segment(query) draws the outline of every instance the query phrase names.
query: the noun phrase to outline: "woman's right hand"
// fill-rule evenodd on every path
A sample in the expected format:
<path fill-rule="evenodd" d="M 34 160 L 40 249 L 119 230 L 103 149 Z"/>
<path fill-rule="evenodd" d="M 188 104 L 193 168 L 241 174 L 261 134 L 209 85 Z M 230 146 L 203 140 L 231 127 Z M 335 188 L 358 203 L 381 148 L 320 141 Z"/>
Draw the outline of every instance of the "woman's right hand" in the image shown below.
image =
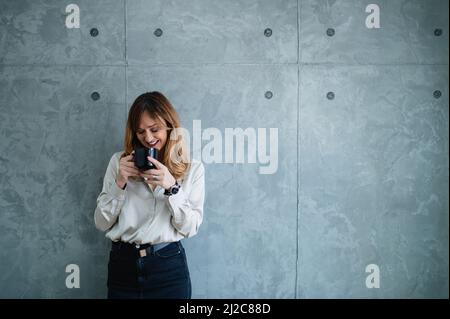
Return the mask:
<path fill-rule="evenodd" d="M 137 168 L 134 163 L 133 157 L 134 155 L 134 150 L 130 155 L 122 157 L 119 162 L 119 172 L 118 176 L 116 180 L 117 185 L 121 188 L 123 188 L 128 181 L 128 178 L 132 176 L 139 176 L 139 171 Z"/>

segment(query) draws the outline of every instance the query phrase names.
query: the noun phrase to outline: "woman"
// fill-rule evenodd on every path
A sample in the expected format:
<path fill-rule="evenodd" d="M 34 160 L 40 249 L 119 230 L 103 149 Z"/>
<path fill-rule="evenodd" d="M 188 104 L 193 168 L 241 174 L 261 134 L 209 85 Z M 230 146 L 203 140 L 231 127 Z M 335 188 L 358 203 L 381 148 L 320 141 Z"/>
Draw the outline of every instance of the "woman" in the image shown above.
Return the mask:
<path fill-rule="evenodd" d="M 96 228 L 106 232 L 106 237 L 113 241 L 108 264 L 108 298 L 168 298 L 191 299 L 191 281 L 185 251 L 180 239 L 195 236 L 203 219 L 203 208 L 205 193 L 203 164 L 197 160 L 189 160 L 183 135 L 177 133 L 180 123 L 178 114 L 165 96 L 158 92 L 150 92 L 141 95 L 135 100 L 129 111 L 125 134 L 124 152 L 118 152 L 113 155 L 107 168 L 94 216 Z M 158 152 L 158 159 L 147 157 L 156 168 L 140 172 L 135 165 L 133 159 L 135 147 L 157 148 Z"/>

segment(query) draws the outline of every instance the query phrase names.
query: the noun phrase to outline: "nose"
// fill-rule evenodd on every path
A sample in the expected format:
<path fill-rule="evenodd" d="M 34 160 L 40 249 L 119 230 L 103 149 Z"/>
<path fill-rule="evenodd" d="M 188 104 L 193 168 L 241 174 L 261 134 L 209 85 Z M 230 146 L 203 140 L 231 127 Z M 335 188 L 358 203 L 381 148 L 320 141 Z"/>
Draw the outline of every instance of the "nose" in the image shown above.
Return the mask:
<path fill-rule="evenodd" d="M 148 144 L 149 143 L 153 140 L 152 137 L 152 136 L 149 130 L 148 132 L 147 130 L 145 140 Z"/>

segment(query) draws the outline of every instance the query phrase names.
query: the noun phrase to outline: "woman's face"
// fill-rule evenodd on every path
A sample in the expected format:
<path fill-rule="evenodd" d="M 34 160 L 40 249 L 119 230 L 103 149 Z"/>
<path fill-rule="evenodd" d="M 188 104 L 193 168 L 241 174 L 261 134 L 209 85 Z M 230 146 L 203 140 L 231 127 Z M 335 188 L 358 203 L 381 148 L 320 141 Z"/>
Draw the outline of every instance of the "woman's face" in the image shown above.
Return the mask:
<path fill-rule="evenodd" d="M 166 127 L 159 122 L 152 119 L 146 110 L 141 116 L 136 135 L 141 144 L 146 147 L 151 148 L 156 148 L 159 152 L 163 148 L 166 142 L 167 138 L 167 132 Z M 163 122 L 165 121 L 162 119 L 160 120 Z"/>

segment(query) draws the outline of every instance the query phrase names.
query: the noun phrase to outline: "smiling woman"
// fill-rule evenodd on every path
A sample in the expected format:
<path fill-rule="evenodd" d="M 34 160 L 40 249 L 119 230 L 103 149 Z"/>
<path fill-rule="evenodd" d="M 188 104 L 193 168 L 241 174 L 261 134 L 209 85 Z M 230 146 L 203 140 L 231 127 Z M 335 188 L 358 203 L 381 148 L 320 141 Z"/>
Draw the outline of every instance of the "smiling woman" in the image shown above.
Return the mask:
<path fill-rule="evenodd" d="M 195 236 L 202 222 L 205 192 L 204 167 L 200 161 L 188 160 L 182 134 L 176 139 L 168 139 L 169 132 L 180 126 L 178 114 L 165 96 L 158 92 L 149 92 L 141 95 L 135 100 L 129 111 L 124 142 L 125 151 L 113 153 L 105 174 L 102 191 L 98 197 L 94 215 L 96 228 L 106 232 L 106 237 L 112 240 L 112 246 L 108 267 L 108 298 L 172 298 L 187 299 L 191 298 L 191 281 L 185 251 L 180 239 Z M 133 153 L 134 147 L 152 147 L 158 149 L 160 155 L 157 159 L 149 158 L 156 168 L 140 172 L 134 164 Z M 170 156 L 175 149 L 178 156 Z"/>
<path fill-rule="evenodd" d="M 175 178 L 181 178 L 189 168 L 189 159 L 186 150 L 186 145 L 182 135 L 178 135 L 176 139 L 168 139 L 168 136 L 174 128 L 180 128 L 181 124 L 177 113 L 170 102 L 165 96 L 158 92 L 144 93 L 136 99 L 130 109 L 127 122 L 124 144 L 125 148 L 123 156 L 130 155 L 136 147 L 154 147 L 158 149 L 160 156 L 159 160 L 168 167 L 173 174 Z M 178 156 L 169 156 L 176 150 Z M 159 143 L 155 146 L 149 145 L 155 141 Z"/>
<path fill-rule="evenodd" d="M 139 128 L 137 131 L 137 136 L 141 144 L 145 146 L 150 147 L 157 148 L 159 151 L 161 148 L 161 144 L 165 144 L 167 137 L 167 128 L 164 123 L 162 119 L 158 118 L 157 122 L 149 116 L 149 112 L 145 111 L 141 117 Z"/>

